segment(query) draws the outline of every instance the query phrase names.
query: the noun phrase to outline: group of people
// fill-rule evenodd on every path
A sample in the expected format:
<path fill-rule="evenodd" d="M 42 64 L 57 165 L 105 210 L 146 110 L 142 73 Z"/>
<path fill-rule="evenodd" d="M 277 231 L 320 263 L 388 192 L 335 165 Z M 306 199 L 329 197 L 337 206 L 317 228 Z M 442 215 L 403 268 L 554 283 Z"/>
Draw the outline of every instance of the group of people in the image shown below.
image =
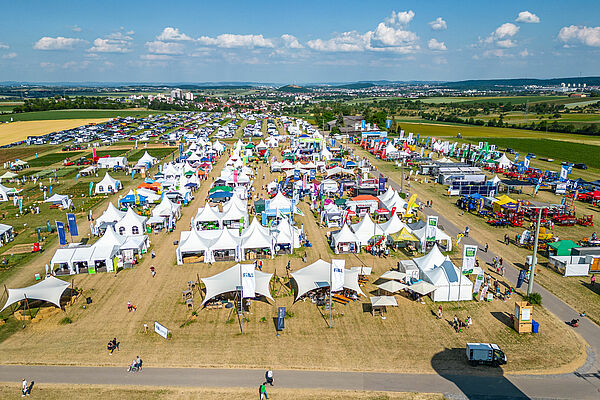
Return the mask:
<path fill-rule="evenodd" d="M 458 318 L 455 314 L 453 320 L 452 325 L 453 327 L 457 333 L 463 332 L 463 329 L 468 328 L 472 325 L 472 319 L 469 315 L 464 321 Z"/>
<path fill-rule="evenodd" d="M 137 309 L 137 308 L 134 304 L 133 306 L 129 300 L 127 304 L 128 312 L 133 312 L 131 311 L 135 312 Z"/>
<path fill-rule="evenodd" d="M 492 266 L 496 273 L 503 276 L 505 271 L 503 263 L 503 258 L 501 257 L 494 257 L 492 260 Z"/>
<path fill-rule="evenodd" d="M 113 355 L 111 354 L 115 351 L 113 350 L 119 350 L 119 346 L 120 342 L 117 341 L 116 337 L 114 338 L 108 342 L 107 347 L 108 352 L 109 350 L 109 355 Z"/>
<path fill-rule="evenodd" d="M 133 372 L 140 371 L 142 368 L 142 361 L 139 355 L 133 361 L 131 364 L 128 369 L 128 372 Z"/>
<path fill-rule="evenodd" d="M 268 369 L 265 373 L 265 380 L 259 387 L 259 398 L 260 400 L 264 400 L 268 399 L 268 395 L 266 389 L 266 385 L 268 384 L 271 386 L 275 385 L 272 383 L 274 382 L 273 377 L 273 371 Z"/>

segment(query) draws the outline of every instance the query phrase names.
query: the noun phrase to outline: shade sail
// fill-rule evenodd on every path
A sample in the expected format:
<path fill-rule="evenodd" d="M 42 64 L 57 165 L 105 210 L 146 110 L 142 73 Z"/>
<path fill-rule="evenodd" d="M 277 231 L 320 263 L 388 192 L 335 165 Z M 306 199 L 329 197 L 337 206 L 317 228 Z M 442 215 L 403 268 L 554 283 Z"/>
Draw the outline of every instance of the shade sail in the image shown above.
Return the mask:
<path fill-rule="evenodd" d="M 386 291 L 390 293 L 395 293 L 407 288 L 409 286 L 394 280 L 390 280 L 379 285 L 377 285 L 378 288 Z"/>
<path fill-rule="evenodd" d="M 370 299 L 372 307 L 396 306 L 398 306 L 396 298 L 392 296 L 373 296 L 375 297 L 370 297 Z"/>
<path fill-rule="evenodd" d="M 426 295 L 435 290 L 436 290 L 436 286 L 427 282 L 423 281 L 419 281 L 414 284 L 408 287 L 408 288 L 421 295 Z"/>
<path fill-rule="evenodd" d="M 211 299 L 221 294 L 236 291 L 241 284 L 241 264 L 237 264 L 232 267 L 211 277 L 201 278 L 206 288 L 206 296 L 202 304 L 203 305 Z M 269 288 L 269 284 L 272 274 L 270 274 L 255 270 L 255 292 L 273 301 Z"/>
<path fill-rule="evenodd" d="M 402 280 L 406 278 L 406 274 L 402 272 L 391 270 L 393 271 L 388 271 L 383 274 L 380 278 L 384 279 L 393 280 Z"/>
<path fill-rule="evenodd" d="M 2 311 L 11 305 L 26 298 L 33 300 L 41 300 L 49 302 L 59 307 L 60 307 L 60 299 L 64 291 L 69 287 L 70 283 L 51 276 L 36 284 L 28 287 L 16 289 L 8 289 L 8 299 L 1 311 Z"/>
<path fill-rule="evenodd" d="M 308 292 L 321 287 L 317 282 L 326 282 L 328 287 L 330 283 L 330 275 L 331 263 L 320 259 L 314 263 L 291 274 L 298 288 L 298 289 L 295 301 Z M 352 290 L 356 292 L 360 295 L 364 295 L 359 286 L 358 281 L 359 271 L 352 271 L 344 268 L 344 288 Z"/>

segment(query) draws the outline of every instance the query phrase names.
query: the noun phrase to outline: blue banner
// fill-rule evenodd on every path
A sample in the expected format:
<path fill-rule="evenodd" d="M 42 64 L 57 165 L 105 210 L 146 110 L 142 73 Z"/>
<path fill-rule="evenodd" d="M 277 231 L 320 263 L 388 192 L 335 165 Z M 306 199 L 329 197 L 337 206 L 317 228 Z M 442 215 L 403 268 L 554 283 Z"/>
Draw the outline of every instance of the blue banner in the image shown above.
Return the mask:
<path fill-rule="evenodd" d="M 53 187 L 51 185 L 49 188 L 48 194 L 49 198 L 52 192 Z"/>
<path fill-rule="evenodd" d="M 296 181 L 300 179 L 300 170 L 294 170 L 294 180 L 296 180 Z"/>
<path fill-rule="evenodd" d="M 60 245 L 65 245 L 67 244 L 66 237 L 65 227 L 63 222 L 57 221 L 56 220 L 56 224 L 59 240 Z"/>
<path fill-rule="evenodd" d="M 385 177 L 381 176 L 379 177 L 378 186 L 379 192 L 381 193 L 385 192 Z"/>
<path fill-rule="evenodd" d="M 366 129 L 366 120 L 361 120 L 361 129 L 364 130 Z"/>
<path fill-rule="evenodd" d="M 515 156 L 514 163 L 517 163 L 519 158 L 519 153 L 515 153 Z"/>
<path fill-rule="evenodd" d="M 391 121 L 392 120 L 388 119 L 386 121 L 386 129 L 390 129 L 391 127 Z"/>
<path fill-rule="evenodd" d="M 78 236 L 78 230 L 75 215 L 72 213 L 67 213 L 67 218 L 69 231 L 72 237 L 73 236 Z"/>
<path fill-rule="evenodd" d="M 310 179 L 313 180 L 315 179 L 316 175 L 316 171 L 315 169 L 311 169 L 310 172 Z"/>
<path fill-rule="evenodd" d="M 526 275 L 526 271 L 525 270 L 521 270 L 519 273 L 518 279 L 517 281 L 516 288 L 520 288 L 522 285 L 524 281 Z"/>
<path fill-rule="evenodd" d="M 90 182 L 89 191 L 89 196 L 93 195 L 92 194 L 92 191 L 94 183 L 95 182 Z"/>
<path fill-rule="evenodd" d="M 77 182 L 80 176 L 80 173 L 77 173 L 76 178 L 76 182 Z"/>
<path fill-rule="evenodd" d="M 278 308 L 277 327 L 277 331 L 281 331 L 284 330 L 285 326 L 285 321 L 284 323 L 286 308 L 284 307 L 280 307 Z"/>
<path fill-rule="evenodd" d="M 418 134 L 417 132 L 416 139 L 416 144 L 418 144 L 420 136 L 419 132 Z"/>

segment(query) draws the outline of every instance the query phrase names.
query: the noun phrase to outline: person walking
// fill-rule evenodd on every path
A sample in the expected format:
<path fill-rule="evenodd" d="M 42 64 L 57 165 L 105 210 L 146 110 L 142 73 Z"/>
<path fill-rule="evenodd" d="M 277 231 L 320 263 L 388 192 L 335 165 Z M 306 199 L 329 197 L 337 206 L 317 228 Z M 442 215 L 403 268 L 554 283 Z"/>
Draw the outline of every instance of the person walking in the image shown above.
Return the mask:
<path fill-rule="evenodd" d="M 271 370 L 267 370 L 265 374 L 266 382 L 272 386 L 273 386 L 273 380 L 274 382 L 273 375 L 273 371 Z"/>
<path fill-rule="evenodd" d="M 266 389 L 266 382 L 263 382 L 259 387 L 259 400 L 261 400 L 268 399 L 268 395 Z"/>
<path fill-rule="evenodd" d="M 593 287 L 594 285 L 595 287 L 596 277 L 593 273 L 590 279 L 590 283 Z"/>
<path fill-rule="evenodd" d="M 438 319 L 442 319 L 443 315 L 443 310 L 441 304 L 438 309 L 437 316 Z"/>
<path fill-rule="evenodd" d="M 28 383 L 26 379 L 24 377 L 22 380 L 22 397 L 25 397 L 28 393 Z"/>
<path fill-rule="evenodd" d="M 484 252 L 486 252 L 487 254 L 489 246 L 488 243 L 486 243 L 484 248 Z"/>

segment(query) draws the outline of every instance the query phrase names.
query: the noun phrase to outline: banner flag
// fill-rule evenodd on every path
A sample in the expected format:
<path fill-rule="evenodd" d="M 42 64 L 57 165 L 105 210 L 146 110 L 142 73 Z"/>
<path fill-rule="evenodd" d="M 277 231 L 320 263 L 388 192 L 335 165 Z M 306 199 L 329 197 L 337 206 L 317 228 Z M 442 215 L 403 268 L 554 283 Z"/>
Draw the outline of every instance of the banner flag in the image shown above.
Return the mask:
<path fill-rule="evenodd" d="M 253 298 L 256 296 L 255 291 L 255 269 L 253 264 L 240 264 L 241 271 L 241 275 L 242 297 L 245 298 Z"/>
<path fill-rule="evenodd" d="M 463 260 L 462 269 L 463 273 L 471 273 L 474 269 L 475 265 L 476 255 L 478 247 L 473 245 L 463 245 Z"/>
<path fill-rule="evenodd" d="M 437 233 L 438 216 L 429 216 L 427 217 L 426 234 L 426 241 L 429 242 L 435 242 Z"/>
<path fill-rule="evenodd" d="M 285 326 L 285 322 L 284 324 L 285 319 L 286 307 L 279 307 L 278 309 L 277 326 L 277 330 L 280 331 L 284 330 Z"/>
<path fill-rule="evenodd" d="M 94 183 L 95 182 L 90 182 L 89 191 L 89 196 L 93 195 L 92 194 L 92 191 Z"/>
<path fill-rule="evenodd" d="M 363 130 L 363 132 L 366 128 L 366 120 L 361 120 L 361 130 Z"/>
<path fill-rule="evenodd" d="M 561 181 L 565 181 L 568 179 L 568 175 L 569 171 L 567 166 L 562 166 L 561 169 L 560 175 L 560 179 Z"/>
<path fill-rule="evenodd" d="M 528 169 L 529 169 L 530 163 L 530 157 L 525 157 L 524 162 L 524 167 Z"/>
<path fill-rule="evenodd" d="M 78 236 L 78 229 L 75 216 L 73 213 L 67 213 L 67 219 L 69 230 L 71 236 Z"/>
<path fill-rule="evenodd" d="M 343 290 L 344 280 L 344 272 L 345 260 L 341 259 L 336 259 L 331 261 L 331 292 L 335 292 Z"/>
<path fill-rule="evenodd" d="M 386 121 L 386 129 L 390 129 L 391 127 L 391 121 L 392 120 L 388 119 Z"/>
<path fill-rule="evenodd" d="M 57 229 L 59 240 L 60 245 L 66 245 L 67 243 L 66 239 L 66 235 L 64 223 L 59 221 L 55 221 Z"/>
<path fill-rule="evenodd" d="M 23 201 L 22 197 L 20 197 L 19 196 L 18 201 L 19 211 L 21 215 L 23 211 Z"/>

